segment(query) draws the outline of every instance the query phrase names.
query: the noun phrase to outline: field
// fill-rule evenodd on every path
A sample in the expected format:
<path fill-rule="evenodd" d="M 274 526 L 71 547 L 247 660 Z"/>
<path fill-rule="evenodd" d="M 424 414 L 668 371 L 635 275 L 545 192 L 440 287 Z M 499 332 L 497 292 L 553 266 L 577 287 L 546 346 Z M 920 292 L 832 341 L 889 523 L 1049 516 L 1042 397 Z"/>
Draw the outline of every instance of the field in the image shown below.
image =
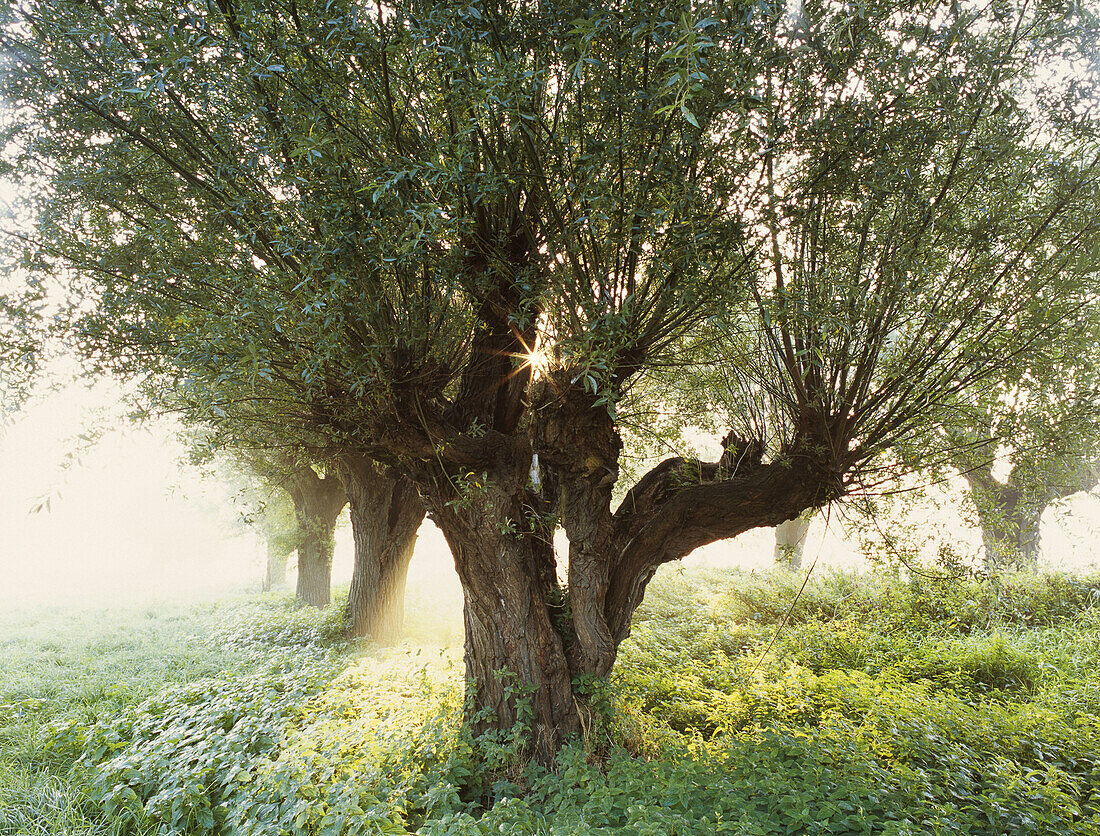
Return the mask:
<path fill-rule="evenodd" d="M 461 663 L 456 624 L 437 625 L 412 608 L 409 643 L 394 650 L 350 646 L 340 639 L 339 614 L 295 610 L 287 597 L 241 597 L 215 604 L 172 604 L 122 611 L 8 610 L 0 618 L 0 834 L 403 834 L 1062 834 L 1100 834 L 1100 580 L 1056 575 L 948 582 L 837 574 L 814 577 L 799 596 L 799 579 L 710 571 L 665 573 L 655 582 L 610 684 L 591 683 L 592 716 L 584 737 L 564 751 L 553 771 L 515 759 L 524 733 L 475 739 L 461 728 Z"/>

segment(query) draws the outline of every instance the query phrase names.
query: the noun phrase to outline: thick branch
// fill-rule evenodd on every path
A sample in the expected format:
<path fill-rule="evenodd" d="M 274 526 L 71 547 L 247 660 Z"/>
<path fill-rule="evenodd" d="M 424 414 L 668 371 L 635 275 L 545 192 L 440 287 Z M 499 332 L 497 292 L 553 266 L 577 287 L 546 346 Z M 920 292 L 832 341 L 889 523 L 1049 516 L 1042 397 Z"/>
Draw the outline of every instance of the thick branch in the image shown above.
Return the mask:
<path fill-rule="evenodd" d="M 738 455 L 738 447 L 730 446 L 720 462 L 710 464 L 673 459 L 663 462 L 640 481 L 615 515 L 617 551 L 606 600 L 606 609 L 613 636 L 620 641 L 628 634 L 631 615 L 642 599 L 648 581 L 660 565 L 684 557 L 696 548 L 719 540 L 731 538 L 755 527 L 772 526 L 793 518 L 808 508 L 820 507 L 845 492 L 837 473 L 808 454 L 796 454 L 767 464 L 741 450 L 737 470 L 730 468 Z"/>

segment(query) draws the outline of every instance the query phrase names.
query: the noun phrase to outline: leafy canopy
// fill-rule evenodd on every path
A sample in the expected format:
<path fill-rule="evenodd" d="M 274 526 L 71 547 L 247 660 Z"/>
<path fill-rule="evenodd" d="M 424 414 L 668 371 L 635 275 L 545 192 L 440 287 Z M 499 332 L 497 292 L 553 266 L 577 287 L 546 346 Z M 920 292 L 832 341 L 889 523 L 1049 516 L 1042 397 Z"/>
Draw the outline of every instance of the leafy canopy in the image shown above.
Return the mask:
<path fill-rule="evenodd" d="M 774 458 L 813 448 L 828 465 L 839 493 L 852 488 L 879 452 L 946 419 L 960 396 L 1009 363 L 1053 341 L 1094 299 L 1097 217 L 1094 77 L 1079 62 L 1095 21 L 1085 7 L 919 2 L 767 4 L 683 2 L 659 8 L 630 0 L 611 5 L 309 2 L 23 2 L 3 12 L 4 92 L 18 114 L 6 132 L 23 166 L 48 173 L 49 188 L 36 195 L 39 247 L 53 259 L 79 268 L 82 300 L 71 320 L 86 350 L 106 365 L 176 376 L 197 387 L 191 408 L 218 418 L 219 400 L 288 404 L 278 420 L 314 425 L 394 461 L 430 458 L 455 439 L 516 430 L 540 355 L 541 374 L 628 418 L 655 390 L 635 384 L 685 357 L 714 365 L 697 400 L 759 437 Z M 1068 66 L 1064 80 L 1044 71 Z"/>

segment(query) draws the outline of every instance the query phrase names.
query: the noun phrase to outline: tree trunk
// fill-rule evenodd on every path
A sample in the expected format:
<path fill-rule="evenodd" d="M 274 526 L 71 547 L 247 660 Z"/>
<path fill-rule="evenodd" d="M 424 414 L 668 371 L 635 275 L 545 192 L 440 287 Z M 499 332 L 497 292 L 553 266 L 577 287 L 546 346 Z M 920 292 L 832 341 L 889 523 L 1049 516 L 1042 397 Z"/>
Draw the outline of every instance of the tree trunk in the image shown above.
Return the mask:
<path fill-rule="evenodd" d="M 288 560 L 290 552 L 280 544 L 268 540 L 266 544 L 266 561 L 262 589 L 267 592 L 285 585 Z"/>
<path fill-rule="evenodd" d="M 572 632 L 563 591 L 557 580 L 553 542 L 554 521 L 545 499 L 529 481 L 533 453 L 528 443 L 514 437 L 501 439 L 492 475 L 465 473 L 437 475 L 422 486 L 431 516 L 447 539 L 463 589 L 466 679 L 470 690 L 466 720 L 477 733 L 498 729 L 515 735 L 521 753 L 549 764 L 564 741 L 581 729 L 580 708 L 573 692 L 571 669 L 565 647 Z"/>
<path fill-rule="evenodd" d="M 376 466 L 364 457 L 346 456 L 341 461 L 340 472 L 349 500 L 355 552 L 355 561 L 346 611 L 349 637 L 370 638 L 382 645 L 396 644 L 401 638 L 403 626 L 405 583 L 419 528 L 425 515 L 424 506 L 414 486 L 405 478 L 394 479 L 379 473 Z"/>
<path fill-rule="evenodd" d="M 992 574 L 1005 571 L 1020 563 L 1020 532 L 1018 525 L 1019 492 L 1011 486 L 998 481 L 993 477 L 991 463 L 986 462 L 963 472 L 971 490 L 971 498 L 978 513 L 978 519 L 981 529 L 984 553 L 983 564 L 986 572 Z"/>
<path fill-rule="evenodd" d="M 310 465 L 303 465 L 287 478 L 286 489 L 293 499 L 298 535 L 298 574 L 296 592 L 297 601 L 301 604 L 317 607 L 326 607 L 330 602 L 331 570 L 335 542 L 335 525 L 347 499 L 340 482 L 333 476 L 320 477 Z"/>
<path fill-rule="evenodd" d="M 1040 532 L 1041 516 L 1044 509 L 1022 508 L 1017 511 L 1016 527 L 1018 534 L 1017 542 L 1020 559 L 1020 569 L 1024 571 L 1037 572 L 1040 554 Z"/>
<path fill-rule="evenodd" d="M 760 526 L 774 526 L 834 497 L 842 490 L 833 465 L 823 466 L 813 452 L 794 446 L 777 462 L 763 464 L 761 447 L 728 436 L 722 458 L 714 464 L 676 458 L 661 463 L 642 478 L 613 513 L 610 505 L 621 445 L 613 420 L 589 393 L 570 388 L 568 379 L 553 388 L 554 406 L 541 412 L 532 431 L 534 441 L 487 431 L 440 450 L 438 466 L 429 460 L 415 477 L 432 516 L 449 543 L 464 593 L 466 681 L 473 687 L 467 719 L 476 731 L 499 730 L 517 734 L 522 754 L 549 764 L 564 741 L 585 728 L 588 709 L 585 695 L 590 679 L 608 676 L 649 581 L 660 564 L 681 558 L 699 546 Z M 558 582 L 552 535 L 558 514 L 569 538 L 568 589 Z M 535 450 L 547 478 L 529 479 Z"/>
<path fill-rule="evenodd" d="M 299 604 L 320 608 L 326 607 L 330 604 L 331 566 L 334 549 L 332 540 L 325 541 L 323 537 L 306 538 L 298 550 L 298 569 L 296 591 L 296 599 Z"/>
<path fill-rule="evenodd" d="M 553 562 L 552 540 L 533 532 L 513 533 L 500 523 L 513 519 L 508 515 L 484 514 L 439 507 L 432 513 L 452 551 L 464 592 L 465 659 L 466 681 L 471 691 L 467 719 L 475 731 L 512 730 L 521 736 L 520 748 L 542 763 L 550 763 L 563 742 L 581 729 L 579 707 L 573 693 L 572 676 L 562 635 L 568 628 L 561 591 L 555 583 L 547 588 L 546 573 L 537 566 Z"/>
<path fill-rule="evenodd" d="M 1040 552 L 1040 525 L 1042 510 L 1021 505 L 1010 490 L 1003 489 L 999 492 L 988 494 L 981 499 L 985 507 L 978 508 L 985 554 L 984 567 L 988 573 L 994 573 L 1012 570 L 1033 571 L 1037 569 Z"/>
<path fill-rule="evenodd" d="M 801 515 L 793 519 L 782 522 L 775 529 L 775 562 L 793 572 L 800 571 L 806 538 L 812 521 L 812 516 Z"/>
<path fill-rule="evenodd" d="M 1040 527 L 1042 515 L 1049 505 L 1080 491 L 1091 490 L 1097 483 L 1095 466 L 1091 462 L 1077 460 L 1048 462 L 1023 458 L 1017 461 L 1005 484 L 993 478 L 989 464 L 962 471 L 971 489 L 971 498 L 978 512 L 985 552 L 984 565 L 987 572 L 994 573 L 1014 568 L 1026 571 L 1036 571 L 1040 555 Z"/>

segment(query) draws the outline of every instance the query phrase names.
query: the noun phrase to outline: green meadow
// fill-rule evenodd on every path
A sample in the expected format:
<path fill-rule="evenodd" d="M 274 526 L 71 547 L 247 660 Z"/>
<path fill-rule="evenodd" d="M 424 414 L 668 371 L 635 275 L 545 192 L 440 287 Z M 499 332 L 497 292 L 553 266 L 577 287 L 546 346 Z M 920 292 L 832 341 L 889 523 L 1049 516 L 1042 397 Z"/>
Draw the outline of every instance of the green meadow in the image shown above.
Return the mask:
<path fill-rule="evenodd" d="M 518 758 L 528 727 L 477 738 L 464 728 L 460 623 L 433 621 L 423 608 L 409 612 L 409 639 L 399 648 L 360 647 L 342 640 L 341 612 L 296 609 L 288 596 L 244 596 L 217 603 L 175 603 L 119 610 L 14 609 L 0 614 L 0 834 L 743 834 L 1098 834 L 1100 824 L 1100 577 L 1042 575 L 969 582 L 820 573 L 805 585 L 794 575 L 697 570 L 662 573 L 654 582 L 610 681 L 582 684 L 590 704 L 584 731 L 548 769 Z"/>

